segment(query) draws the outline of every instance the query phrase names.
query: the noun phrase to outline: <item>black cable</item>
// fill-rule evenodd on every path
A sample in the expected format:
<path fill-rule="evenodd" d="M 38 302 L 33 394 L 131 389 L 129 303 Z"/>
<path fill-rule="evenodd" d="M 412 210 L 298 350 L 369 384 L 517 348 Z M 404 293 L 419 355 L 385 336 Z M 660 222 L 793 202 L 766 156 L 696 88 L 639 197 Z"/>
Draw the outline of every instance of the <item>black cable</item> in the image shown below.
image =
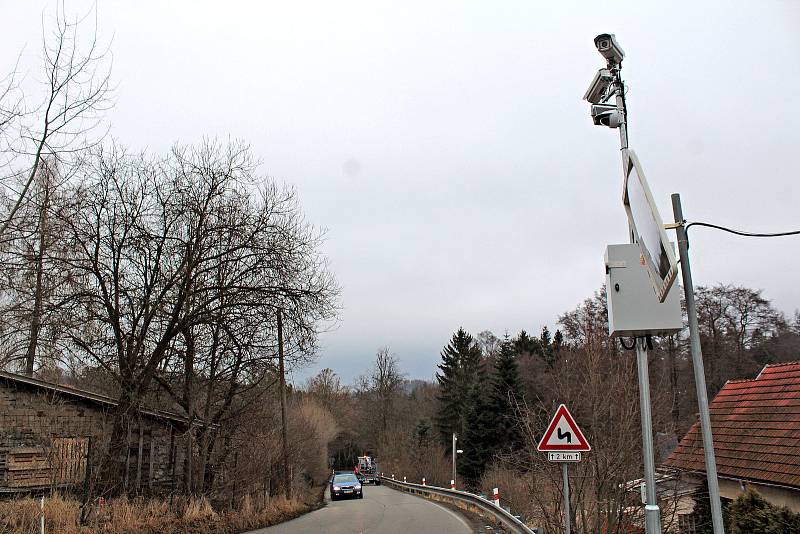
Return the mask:
<path fill-rule="evenodd" d="M 635 349 L 636 342 L 636 338 L 632 338 L 633 342 L 629 347 L 625 343 L 624 338 L 620 337 L 619 339 L 620 343 L 623 348 L 624 349 L 630 351 Z"/>
<path fill-rule="evenodd" d="M 690 227 L 695 226 L 700 226 L 712 228 L 720 230 L 742 236 L 749 237 L 778 237 L 796 235 L 800 235 L 800 230 L 776 233 L 758 233 L 739 231 L 709 223 L 699 222 L 693 222 L 686 225 L 687 234 Z"/>

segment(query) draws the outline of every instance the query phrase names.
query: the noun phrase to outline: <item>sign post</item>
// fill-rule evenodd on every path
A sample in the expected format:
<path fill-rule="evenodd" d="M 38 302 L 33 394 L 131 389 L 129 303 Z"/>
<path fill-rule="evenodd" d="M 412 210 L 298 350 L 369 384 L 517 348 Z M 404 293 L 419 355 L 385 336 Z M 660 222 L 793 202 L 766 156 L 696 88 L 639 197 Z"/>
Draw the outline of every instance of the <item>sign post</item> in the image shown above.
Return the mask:
<path fill-rule="evenodd" d="M 591 447 L 566 406 L 561 403 L 553 417 L 537 447 L 538 452 L 548 452 L 548 461 L 561 463 L 563 478 L 563 499 L 565 534 L 571 534 L 571 521 L 568 466 L 570 462 L 577 462 L 581 460 L 581 453 L 590 451 Z"/>

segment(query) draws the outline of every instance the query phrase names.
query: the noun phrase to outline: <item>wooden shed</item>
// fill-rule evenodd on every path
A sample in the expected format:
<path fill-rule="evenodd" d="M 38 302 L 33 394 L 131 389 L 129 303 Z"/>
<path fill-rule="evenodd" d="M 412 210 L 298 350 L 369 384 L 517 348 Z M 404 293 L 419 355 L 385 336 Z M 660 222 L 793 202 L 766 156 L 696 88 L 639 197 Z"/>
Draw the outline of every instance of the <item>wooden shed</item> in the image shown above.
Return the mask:
<path fill-rule="evenodd" d="M 54 487 L 66 487 L 84 484 L 87 472 L 87 462 L 96 463 L 106 450 L 116 401 L 110 397 L 7 372 L 0 372 L 0 492 L 15 492 Z M 135 416 L 128 430 L 127 468 L 123 484 L 128 491 L 155 492 L 179 488 L 182 479 L 188 426 L 187 418 L 162 410 L 142 409 Z"/>

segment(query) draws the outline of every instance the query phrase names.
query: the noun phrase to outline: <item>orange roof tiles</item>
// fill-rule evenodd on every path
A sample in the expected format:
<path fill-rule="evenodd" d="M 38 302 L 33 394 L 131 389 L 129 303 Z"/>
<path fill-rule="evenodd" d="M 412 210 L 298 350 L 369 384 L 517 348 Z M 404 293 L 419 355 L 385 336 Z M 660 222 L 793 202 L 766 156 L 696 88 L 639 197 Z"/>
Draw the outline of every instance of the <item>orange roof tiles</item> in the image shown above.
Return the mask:
<path fill-rule="evenodd" d="M 729 381 L 711 402 L 710 411 L 718 475 L 725 477 L 767 482 L 800 488 L 800 362 L 767 365 L 755 379 Z M 696 422 L 665 462 L 665 466 L 686 470 L 705 472 L 705 466 L 699 422 Z"/>

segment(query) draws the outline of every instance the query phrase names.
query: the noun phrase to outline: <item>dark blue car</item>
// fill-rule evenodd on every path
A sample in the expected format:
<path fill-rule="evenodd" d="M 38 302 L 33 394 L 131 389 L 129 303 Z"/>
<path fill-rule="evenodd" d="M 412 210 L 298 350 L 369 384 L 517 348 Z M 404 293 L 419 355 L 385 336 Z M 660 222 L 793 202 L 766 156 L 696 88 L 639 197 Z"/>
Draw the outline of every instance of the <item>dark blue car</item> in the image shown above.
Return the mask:
<path fill-rule="evenodd" d="M 332 501 L 345 497 L 363 498 L 363 491 L 361 483 L 355 474 L 351 472 L 352 473 L 336 474 L 330 479 L 330 495 Z"/>

